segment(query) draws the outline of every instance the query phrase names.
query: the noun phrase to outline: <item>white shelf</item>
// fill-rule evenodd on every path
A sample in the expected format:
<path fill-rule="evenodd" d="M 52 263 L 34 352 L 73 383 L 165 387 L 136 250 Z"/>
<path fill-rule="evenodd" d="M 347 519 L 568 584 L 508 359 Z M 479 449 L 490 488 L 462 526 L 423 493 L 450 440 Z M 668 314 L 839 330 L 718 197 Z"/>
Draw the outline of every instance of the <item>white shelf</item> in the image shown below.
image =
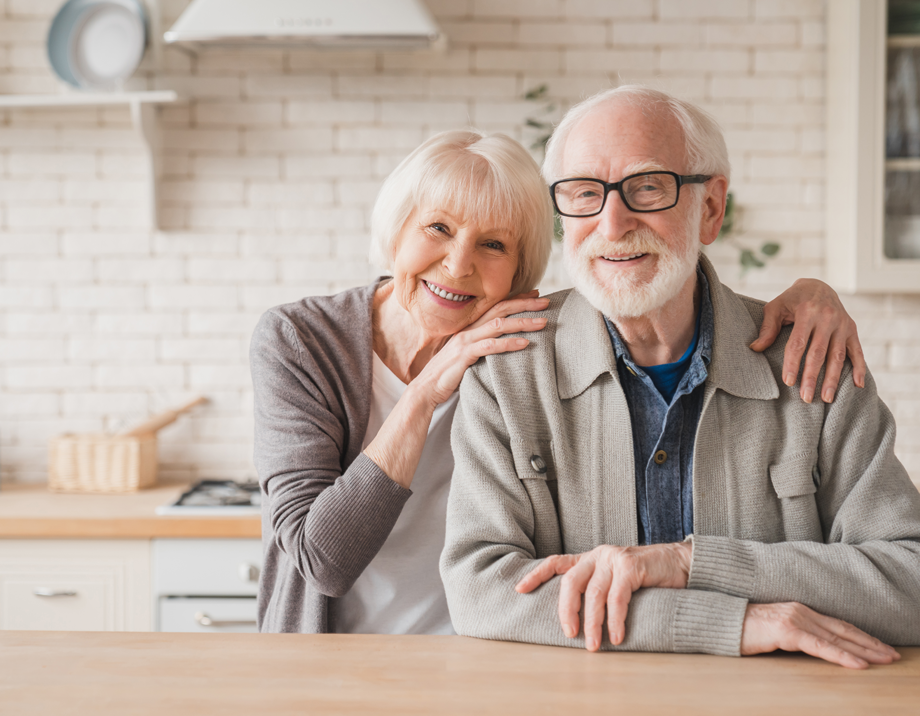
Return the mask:
<path fill-rule="evenodd" d="M 885 169 L 888 171 L 920 171 L 920 158 L 916 157 L 912 157 L 908 158 L 890 158 L 885 160 Z"/>
<path fill-rule="evenodd" d="M 159 157 L 160 133 L 156 121 L 154 106 L 158 104 L 168 104 L 179 100 L 177 93 L 170 90 L 115 93 L 89 93 L 75 92 L 41 95 L 0 95 L 0 110 L 22 108 L 56 108 L 124 105 L 130 108 L 133 124 L 141 139 L 143 144 L 149 179 L 149 187 L 147 204 L 148 218 L 147 223 L 154 229 L 159 228 L 158 215 L 158 187 L 161 170 Z"/>
<path fill-rule="evenodd" d="M 0 95 L 0 108 L 30 108 L 53 107 L 92 106 L 127 104 L 157 104 L 177 102 L 178 98 L 177 93 L 169 90 L 163 91 L 150 91 L 115 93 L 72 92 L 56 94 L 30 95 Z"/>
<path fill-rule="evenodd" d="M 912 35 L 891 35 L 887 37 L 887 48 L 920 48 L 920 34 Z"/>

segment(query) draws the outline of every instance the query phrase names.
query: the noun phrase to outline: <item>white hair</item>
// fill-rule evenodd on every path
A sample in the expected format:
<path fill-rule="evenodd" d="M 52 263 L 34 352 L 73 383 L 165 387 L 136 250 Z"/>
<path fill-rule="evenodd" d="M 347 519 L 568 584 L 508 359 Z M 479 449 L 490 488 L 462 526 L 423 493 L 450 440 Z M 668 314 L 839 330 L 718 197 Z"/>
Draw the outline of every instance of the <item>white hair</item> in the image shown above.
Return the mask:
<path fill-rule="evenodd" d="M 518 142 L 502 134 L 487 135 L 475 130 L 442 132 L 430 138 L 403 160 L 385 181 L 378 195 L 372 214 L 370 260 L 382 269 L 391 270 L 398 236 L 413 210 L 425 207 L 451 209 L 471 219 L 512 229 L 518 237 L 518 266 L 512 283 L 511 295 L 533 289 L 545 273 L 551 251 L 553 232 L 553 210 L 548 191 L 535 161 Z"/>
<path fill-rule="evenodd" d="M 667 112 L 677 121 L 683 132 L 687 163 L 687 173 L 694 174 L 721 175 L 730 180 L 730 164 L 727 150 L 721 128 L 711 115 L 696 105 L 658 90 L 640 85 L 625 85 L 600 92 L 570 108 L 556 128 L 547 145 L 542 171 L 547 183 L 551 184 L 562 178 L 562 168 L 565 145 L 569 135 L 576 125 L 597 108 L 608 103 L 622 102 L 653 112 Z"/>

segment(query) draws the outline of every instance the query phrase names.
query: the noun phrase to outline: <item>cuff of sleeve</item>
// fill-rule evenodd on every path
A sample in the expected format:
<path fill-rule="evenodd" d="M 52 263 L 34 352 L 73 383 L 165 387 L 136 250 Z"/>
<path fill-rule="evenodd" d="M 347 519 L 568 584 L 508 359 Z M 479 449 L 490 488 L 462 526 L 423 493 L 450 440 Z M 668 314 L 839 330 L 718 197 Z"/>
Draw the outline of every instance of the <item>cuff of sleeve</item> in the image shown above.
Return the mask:
<path fill-rule="evenodd" d="M 740 644 L 747 603 L 745 599 L 715 592 L 705 592 L 686 590 L 679 594 L 674 624 L 674 651 L 680 653 L 706 653 L 724 656 L 740 656 Z"/>
<path fill-rule="evenodd" d="M 753 551 L 751 545 L 743 541 L 724 537 L 692 535 L 690 539 L 693 545 L 693 551 L 687 589 L 721 593 L 750 600 L 753 594 L 755 579 L 755 565 Z"/>
<path fill-rule="evenodd" d="M 412 492 L 389 478 L 384 471 L 362 452 L 348 468 L 347 472 L 336 481 L 336 519 L 325 521 L 323 530 L 312 536 L 316 547 L 334 564 L 352 573 L 352 577 L 356 578 L 376 554 L 389 534 Z M 325 494 L 316 501 L 318 505 Z"/>

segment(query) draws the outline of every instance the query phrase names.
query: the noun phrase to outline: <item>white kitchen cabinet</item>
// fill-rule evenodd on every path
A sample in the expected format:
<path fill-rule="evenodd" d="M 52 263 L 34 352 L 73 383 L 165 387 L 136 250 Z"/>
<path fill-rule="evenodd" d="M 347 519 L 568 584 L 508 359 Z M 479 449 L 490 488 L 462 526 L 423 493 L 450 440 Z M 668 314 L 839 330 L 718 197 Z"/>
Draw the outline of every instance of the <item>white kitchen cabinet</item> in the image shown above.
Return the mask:
<path fill-rule="evenodd" d="M 889 54 L 900 62 L 905 48 L 920 47 L 920 36 L 888 36 L 888 0 L 835 0 L 827 3 L 827 161 L 826 236 L 827 280 L 837 289 L 848 292 L 920 292 L 920 207 L 915 200 L 920 186 L 920 157 L 914 149 L 891 147 L 892 129 L 899 132 L 898 123 L 906 128 L 920 120 L 920 101 L 915 97 L 906 97 L 910 117 L 906 119 L 886 113 L 886 107 L 899 108 L 890 92 L 897 92 L 897 77 L 889 77 L 887 65 Z M 915 57 L 909 72 L 920 71 Z"/>
<path fill-rule="evenodd" d="M 0 541 L 0 630 L 128 631 L 150 631 L 152 627 L 150 564 L 150 541 L 146 540 L 17 539 Z"/>
<path fill-rule="evenodd" d="M 256 598 L 262 561 L 261 541 L 257 539 L 154 539 L 152 552 L 154 589 L 157 631 L 256 632 Z"/>

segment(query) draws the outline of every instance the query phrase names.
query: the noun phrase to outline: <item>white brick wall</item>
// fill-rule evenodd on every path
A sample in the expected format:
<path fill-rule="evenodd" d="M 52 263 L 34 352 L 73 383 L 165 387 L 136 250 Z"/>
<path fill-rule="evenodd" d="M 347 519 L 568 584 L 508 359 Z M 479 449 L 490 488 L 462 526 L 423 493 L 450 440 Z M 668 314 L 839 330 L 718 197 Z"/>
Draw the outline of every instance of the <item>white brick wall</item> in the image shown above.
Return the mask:
<path fill-rule="evenodd" d="M 165 231 L 154 233 L 140 225 L 146 188 L 143 155 L 126 110 L 120 107 L 0 111 L 0 466 L 3 480 L 43 481 L 47 437 L 65 431 L 117 429 L 202 391 L 212 402 L 161 435 L 161 471 L 179 477 L 251 476 L 251 393 L 246 357 L 249 335 L 262 310 L 277 303 L 364 283 L 375 274 L 365 260 L 370 207 L 383 178 L 409 150 L 436 131 L 469 123 L 532 142 L 523 121 L 540 109 L 522 100 L 524 92 L 544 82 L 560 107 L 615 83 L 640 80 L 700 102 L 723 123 L 731 152 L 742 242 L 780 241 L 783 249 L 770 268 L 741 280 L 731 250 L 718 244 L 711 252 L 729 283 L 757 295 L 768 297 L 798 276 L 823 274 L 824 118 L 824 2 L 820 0 L 426 0 L 452 42 L 444 55 L 271 49 L 212 50 L 195 57 L 167 49 L 158 73 L 148 57 L 133 85 L 176 89 L 190 100 L 158 111 L 164 136 L 162 196 Z M 916 480 L 920 480 L 920 296 L 856 296 L 845 300 L 859 323 L 874 374 L 899 423 L 898 452 Z M 45 61 L 43 41 L 59 0 L 0 0 L 0 93 L 41 93 L 59 88 Z M 543 288 L 565 285 L 557 249 Z M 167 27 L 188 0 L 161 0 Z"/>

